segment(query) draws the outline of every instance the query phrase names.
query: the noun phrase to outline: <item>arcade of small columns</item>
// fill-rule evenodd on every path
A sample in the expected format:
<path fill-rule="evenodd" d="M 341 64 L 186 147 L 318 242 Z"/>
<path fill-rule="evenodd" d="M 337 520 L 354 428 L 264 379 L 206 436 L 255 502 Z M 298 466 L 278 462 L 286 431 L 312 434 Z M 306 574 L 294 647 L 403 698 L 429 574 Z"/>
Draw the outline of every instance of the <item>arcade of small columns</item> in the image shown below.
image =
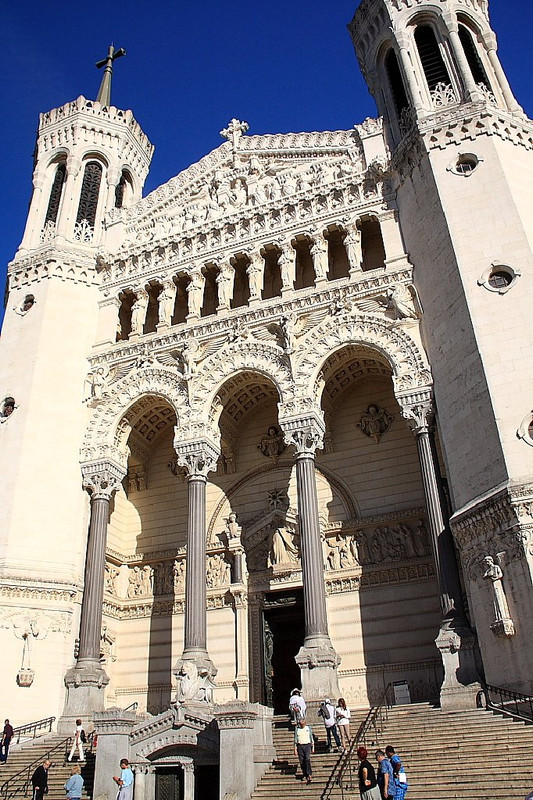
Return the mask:
<path fill-rule="evenodd" d="M 173 324 L 198 320 L 202 317 L 246 305 L 254 306 L 264 299 L 279 296 L 283 297 L 295 290 L 311 287 L 321 287 L 328 281 L 353 277 L 362 272 L 405 261 L 404 249 L 394 210 L 377 215 L 369 214 L 346 224 L 330 224 L 326 230 L 294 234 L 290 240 L 273 240 L 256 247 L 242 246 L 232 254 L 221 255 L 202 263 L 190 263 L 182 269 L 169 272 L 162 277 L 119 290 L 112 302 L 119 308 L 119 329 L 117 339 L 134 339 L 143 334 L 164 330 Z"/>
<path fill-rule="evenodd" d="M 315 475 L 315 452 L 323 445 L 324 427 L 322 410 L 316 408 L 299 417 L 280 417 L 279 424 L 287 444 L 295 447 L 298 515 L 300 527 L 305 636 L 303 645 L 296 659 L 301 669 L 303 690 L 310 701 L 338 691 L 336 667 L 340 661 L 329 638 L 317 491 Z M 213 679 L 217 673 L 207 649 L 206 579 L 206 487 L 208 474 L 215 470 L 220 453 L 214 436 L 182 440 L 178 427 L 175 439 L 175 448 L 179 465 L 185 468 L 188 478 L 188 499 L 184 650 L 176 668 L 184 661 L 193 661 L 202 675 Z M 79 652 L 75 666 L 68 671 L 65 680 L 70 691 L 81 685 L 89 686 L 94 697 L 94 689 L 107 685 L 108 679 L 100 663 L 100 645 L 107 528 L 111 498 L 125 476 L 126 470 L 114 461 L 103 459 L 82 465 L 83 485 L 91 494 L 91 511 L 80 628 Z M 437 474 L 432 428 L 433 409 L 428 388 L 416 392 L 416 397 L 399 399 L 403 414 L 416 437 L 427 510 L 432 548 L 438 578 L 443 619 L 437 645 L 441 649 L 446 673 L 448 655 L 455 643 L 442 631 L 467 631 L 463 608 L 458 570 L 448 524 L 444 516 L 442 491 Z M 236 560 L 233 583 L 243 583 L 242 547 L 234 549 Z M 453 685 L 456 666 L 451 665 L 444 682 Z M 104 707 L 101 694 L 94 710 Z"/>

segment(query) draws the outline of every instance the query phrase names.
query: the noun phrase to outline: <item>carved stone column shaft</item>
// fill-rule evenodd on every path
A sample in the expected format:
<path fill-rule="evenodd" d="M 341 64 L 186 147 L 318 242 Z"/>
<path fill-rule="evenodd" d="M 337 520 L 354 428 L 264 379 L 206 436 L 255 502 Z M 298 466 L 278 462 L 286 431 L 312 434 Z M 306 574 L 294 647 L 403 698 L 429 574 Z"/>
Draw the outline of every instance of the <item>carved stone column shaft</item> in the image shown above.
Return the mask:
<path fill-rule="evenodd" d="M 91 500 L 91 516 L 85 570 L 85 579 L 81 613 L 78 662 L 93 661 L 99 665 L 100 661 L 100 641 L 102 622 L 102 604 L 105 570 L 105 561 L 107 526 L 109 517 L 110 497 L 93 496 Z"/>
<path fill-rule="evenodd" d="M 318 502 L 314 466 L 314 458 L 312 454 L 303 453 L 297 456 L 296 469 L 301 548 L 305 619 L 305 645 L 309 646 L 317 638 L 321 640 L 328 635 L 323 562 L 318 509 Z"/>
<path fill-rule="evenodd" d="M 189 651 L 206 650 L 206 578 L 205 574 L 206 562 L 206 477 L 191 474 L 188 484 L 188 526 L 185 592 L 185 626 L 184 659 Z"/>

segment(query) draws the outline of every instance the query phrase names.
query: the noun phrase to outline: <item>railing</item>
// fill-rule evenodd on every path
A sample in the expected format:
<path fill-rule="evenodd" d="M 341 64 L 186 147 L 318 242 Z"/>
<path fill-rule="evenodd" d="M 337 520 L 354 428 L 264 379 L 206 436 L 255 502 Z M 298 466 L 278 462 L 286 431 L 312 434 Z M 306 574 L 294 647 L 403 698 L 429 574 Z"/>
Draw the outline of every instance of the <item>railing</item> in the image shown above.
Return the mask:
<path fill-rule="evenodd" d="M 139 703 L 136 701 L 129 705 L 124 709 L 122 710 L 127 711 L 131 710 L 133 711 L 137 711 Z"/>
<path fill-rule="evenodd" d="M 346 791 L 352 792 L 359 789 L 358 773 L 359 763 L 357 756 L 357 750 L 360 745 L 376 747 L 380 746 L 380 736 L 388 717 L 389 709 L 392 705 L 392 684 L 389 683 L 385 689 L 378 705 L 371 708 L 366 718 L 361 724 L 348 749 L 341 761 L 336 781 L 341 790 L 341 797 L 344 798 Z"/>
<path fill-rule="evenodd" d="M 51 732 L 53 723 L 55 722 L 56 717 L 49 717 L 20 726 L 14 727 L 13 742 L 16 736 L 16 743 L 20 742 L 21 737 L 28 738 L 35 738 L 38 732 L 40 733 L 47 732 Z"/>
<path fill-rule="evenodd" d="M 63 757 L 66 760 L 72 741 L 72 737 L 68 737 L 43 754 L 36 760 L 14 775 L 0 786 L 0 796 L 1 800 L 13 800 L 30 796 L 33 790 L 31 784 L 31 778 L 35 769 L 47 759 L 51 761 L 54 755 Z"/>
<path fill-rule="evenodd" d="M 483 692 L 487 709 L 498 711 L 531 724 L 533 721 L 533 696 L 527 695 L 511 690 L 487 684 L 483 684 Z"/>

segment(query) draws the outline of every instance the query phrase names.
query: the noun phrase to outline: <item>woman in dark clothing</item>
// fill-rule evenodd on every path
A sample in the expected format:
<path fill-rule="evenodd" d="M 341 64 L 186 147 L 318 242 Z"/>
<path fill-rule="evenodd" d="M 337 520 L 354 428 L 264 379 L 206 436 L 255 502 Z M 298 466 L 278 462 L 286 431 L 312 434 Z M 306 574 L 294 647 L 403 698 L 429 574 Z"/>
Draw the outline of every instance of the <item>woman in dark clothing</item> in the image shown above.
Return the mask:
<path fill-rule="evenodd" d="M 381 800 L 380 792 L 377 783 L 374 766 L 367 759 L 368 753 L 365 747 L 361 746 L 357 749 L 357 754 L 360 762 L 358 771 L 359 785 L 360 793 L 362 800 Z"/>

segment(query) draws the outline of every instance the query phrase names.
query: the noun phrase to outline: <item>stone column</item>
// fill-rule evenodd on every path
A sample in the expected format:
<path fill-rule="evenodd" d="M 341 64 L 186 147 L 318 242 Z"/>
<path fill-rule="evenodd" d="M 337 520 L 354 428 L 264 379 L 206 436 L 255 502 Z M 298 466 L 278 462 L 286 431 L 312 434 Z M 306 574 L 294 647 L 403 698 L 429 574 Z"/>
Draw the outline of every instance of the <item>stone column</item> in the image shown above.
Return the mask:
<path fill-rule="evenodd" d="M 403 78 L 407 97 L 411 102 L 414 109 L 417 111 L 423 110 L 423 101 L 416 80 L 413 65 L 409 53 L 410 47 L 415 47 L 414 40 L 410 38 L 406 32 L 394 31 L 398 47 L 399 61 L 401 66 L 400 70 Z"/>
<path fill-rule="evenodd" d="M 68 238 L 72 237 L 79 203 L 79 191 L 81 184 L 78 179 L 82 164 L 81 160 L 75 156 L 68 156 L 66 163 L 66 178 L 63 190 L 62 206 L 58 217 L 56 229 L 56 234 Z"/>
<path fill-rule="evenodd" d="M 71 733 L 75 726 L 75 718 L 80 717 L 87 725 L 92 725 L 92 713 L 104 709 L 104 687 L 110 681 L 100 663 L 100 646 L 102 622 L 102 609 L 107 531 L 111 497 L 120 486 L 126 472 L 113 462 L 100 462 L 83 466 L 83 485 L 91 494 L 91 509 L 81 612 L 78 656 L 75 666 L 68 670 L 65 677 L 67 689 L 67 699 L 58 727 L 59 733 Z"/>
<path fill-rule="evenodd" d="M 231 586 L 230 590 L 233 600 L 235 619 L 235 642 L 236 664 L 234 685 L 237 699 L 247 701 L 249 700 L 249 693 L 248 650 L 249 641 L 248 630 L 248 600 L 246 591 L 242 582 L 238 585 L 235 581 Z"/>
<path fill-rule="evenodd" d="M 194 661 L 200 675 L 213 679 L 217 672 L 208 654 L 207 647 L 206 588 L 206 486 L 208 473 L 216 468 L 219 452 L 218 448 L 208 439 L 184 442 L 174 441 L 178 464 L 186 469 L 188 474 L 188 508 L 185 595 L 185 620 L 184 649 L 182 655 L 175 668 L 175 672 L 179 672 L 184 661 Z"/>
<path fill-rule="evenodd" d="M 131 764 L 132 770 L 134 774 L 134 800 L 152 800 L 155 796 L 155 767 L 148 763 L 138 763 L 136 764 Z"/>
<path fill-rule="evenodd" d="M 466 99 L 475 102 L 483 99 L 483 95 L 475 82 L 459 36 L 456 18 L 452 23 L 448 22 L 449 34 L 449 38 L 451 49 L 457 63 L 464 86 L 464 90 Z"/>
<path fill-rule="evenodd" d="M 184 775 L 184 800 L 194 800 L 195 796 L 195 781 L 194 762 L 190 759 L 182 759 L 181 763 Z"/>
<path fill-rule="evenodd" d="M 390 209 L 379 215 L 378 220 L 380 224 L 385 254 L 385 264 L 387 267 L 398 268 L 409 264 L 401 235 L 398 219 L 398 215 L 396 209 Z"/>
<path fill-rule="evenodd" d="M 423 485 L 428 516 L 430 539 L 439 587 L 442 617 L 436 644 L 441 654 L 444 668 L 444 681 L 440 692 L 441 708 L 448 710 L 475 707 L 475 697 L 480 688 L 474 656 L 475 637 L 467 622 L 462 599 L 462 592 L 453 540 L 445 508 L 442 486 L 437 466 L 433 436 L 433 407 L 431 401 L 427 400 L 403 409 L 402 413 L 406 418 L 416 438 Z"/>
<path fill-rule="evenodd" d="M 491 32 L 490 36 L 486 42 L 487 54 L 495 75 L 505 102 L 509 111 L 514 112 L 519 112 L 523 113 L 523 110 L 516 100 L 514 96 L 506 76 L 505 72 L 502 67 L 497 54 L 497 46 L 495 34 Z"/>
<path fill-rule="evenodd" d="M 304 600 L 305 630 L 304 644 L 295 658 L 302 671 L 302 687 L 305 698 L 312 701 L 339 694 L 337 668 L 340 661 L 331 643 L 328 632 L 323 556 L 320 531 L 318 500 L 315 476 L 315 451 L 323 446 L 324 424 L 321 412 L 314 411 L 302 418 L 293 418 L 280 422 L 287 443 L 296 448 L 296 472 Z"/>

